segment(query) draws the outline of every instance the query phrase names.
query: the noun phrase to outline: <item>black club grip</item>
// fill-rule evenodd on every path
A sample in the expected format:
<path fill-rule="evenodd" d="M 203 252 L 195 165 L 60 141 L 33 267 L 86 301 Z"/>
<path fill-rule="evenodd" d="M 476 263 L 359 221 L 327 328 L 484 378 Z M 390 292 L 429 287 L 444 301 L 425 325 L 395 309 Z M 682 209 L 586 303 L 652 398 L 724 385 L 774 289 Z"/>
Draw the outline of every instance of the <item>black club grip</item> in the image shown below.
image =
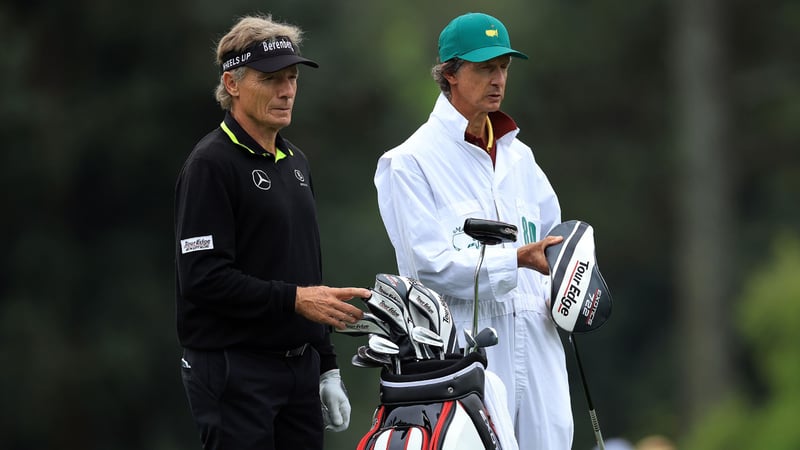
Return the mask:
<path fill-rule="evenodd" d="M 471 237 L 486 245 L 494 245 L 506 242 L 513 242 L 517 240 L 517 226 L 503 222 L 485 219 L 467 218 L 464 223 L 464 232 Z"/>

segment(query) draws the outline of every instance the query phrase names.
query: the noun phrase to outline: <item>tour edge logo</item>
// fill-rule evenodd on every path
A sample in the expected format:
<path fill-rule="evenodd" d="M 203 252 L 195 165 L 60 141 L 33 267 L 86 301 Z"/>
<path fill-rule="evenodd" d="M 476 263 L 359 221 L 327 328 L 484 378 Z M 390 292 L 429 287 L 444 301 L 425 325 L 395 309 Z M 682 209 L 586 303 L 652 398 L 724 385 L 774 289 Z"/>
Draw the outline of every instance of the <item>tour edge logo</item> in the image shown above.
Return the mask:
<path fill-rule="evenodd" d="M 213 235 L 209 235 L 205 236 L 194 237 L 186 239 L 180 241 L 182 254 L 198 251 L 205 250 L 210 250 L 214 248 L 213 239 Z"/>
<path fill-rule="evenodd" d="M 576 264 L 573 273 L 565 291 L 561 298 L 557 311 L 566 317 L 570 314 L 570 308 L 575 304 L 579 302 L 582 296 L 581 282 L 589 267 L 589 261 L 576 261 Z"/>

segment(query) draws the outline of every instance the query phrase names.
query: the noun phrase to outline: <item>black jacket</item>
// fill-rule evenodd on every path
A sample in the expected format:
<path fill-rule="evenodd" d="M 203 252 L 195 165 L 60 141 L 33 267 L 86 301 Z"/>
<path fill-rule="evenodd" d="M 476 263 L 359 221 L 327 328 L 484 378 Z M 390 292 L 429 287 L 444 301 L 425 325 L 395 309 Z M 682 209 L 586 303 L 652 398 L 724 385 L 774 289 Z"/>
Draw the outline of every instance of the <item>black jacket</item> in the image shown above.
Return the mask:
<path fill-rule="evenodd" d="M 199 142 L 185 162 L 176 185 L 175 215 L 176 249 L 176 301 L 178 338 L 183 347 L 199 349 L 216 349 L 232 347 L 283 351 L 310 342 L 320 354 L 322 372 L 337 367 L 330 340 L 329 327 L 312 322 L 295 313 L 296 287 L 322 284 L 320 240 L 309 164 L 304 153 L 278 134 L 275 145 L 286 157 L 274 157 L 262 149 L 228 113 L 223 123 Z"/>

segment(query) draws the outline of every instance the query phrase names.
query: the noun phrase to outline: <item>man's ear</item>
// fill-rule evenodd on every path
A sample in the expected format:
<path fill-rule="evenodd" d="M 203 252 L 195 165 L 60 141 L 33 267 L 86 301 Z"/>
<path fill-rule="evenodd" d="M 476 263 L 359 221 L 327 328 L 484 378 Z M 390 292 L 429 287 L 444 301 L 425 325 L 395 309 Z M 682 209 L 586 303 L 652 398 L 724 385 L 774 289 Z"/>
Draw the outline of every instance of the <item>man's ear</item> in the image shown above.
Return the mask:
<path fill-rule="evenodd" d="M 451 86 L 458 83 L 455 75 L 455 73 L 444 72 L 443 75 L 444 77 L 448 82 Z"/>
<path fill-rule="evenodd" d="M 237 97 L 239 94 L 239 89 L 237 81 L 231 72 L 227 71 L 222 74 L 222 80 L 227 92 L 233 97 Z"/>

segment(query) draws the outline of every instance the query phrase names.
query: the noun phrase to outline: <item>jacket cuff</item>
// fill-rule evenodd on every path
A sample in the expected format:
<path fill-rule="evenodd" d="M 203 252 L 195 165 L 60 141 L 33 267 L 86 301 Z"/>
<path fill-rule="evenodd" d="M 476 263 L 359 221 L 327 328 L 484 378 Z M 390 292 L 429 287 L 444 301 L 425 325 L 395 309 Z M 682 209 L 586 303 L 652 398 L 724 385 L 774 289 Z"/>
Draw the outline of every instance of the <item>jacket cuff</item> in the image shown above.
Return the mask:
<path fill-rule="evenodd" d="M 329 355 L 320 355 L 320 375 L 328 371 L 333 369 L 337 369 L 338 367 L 335 354 Z"/>
<path fill-rule="evenodd" d="M 284 305 L 284 311 L 287 313 L 292 314 L 296 313 L 296 304 L 297 286 L 293 284 L 286 284 L 286 289 Z"/>

